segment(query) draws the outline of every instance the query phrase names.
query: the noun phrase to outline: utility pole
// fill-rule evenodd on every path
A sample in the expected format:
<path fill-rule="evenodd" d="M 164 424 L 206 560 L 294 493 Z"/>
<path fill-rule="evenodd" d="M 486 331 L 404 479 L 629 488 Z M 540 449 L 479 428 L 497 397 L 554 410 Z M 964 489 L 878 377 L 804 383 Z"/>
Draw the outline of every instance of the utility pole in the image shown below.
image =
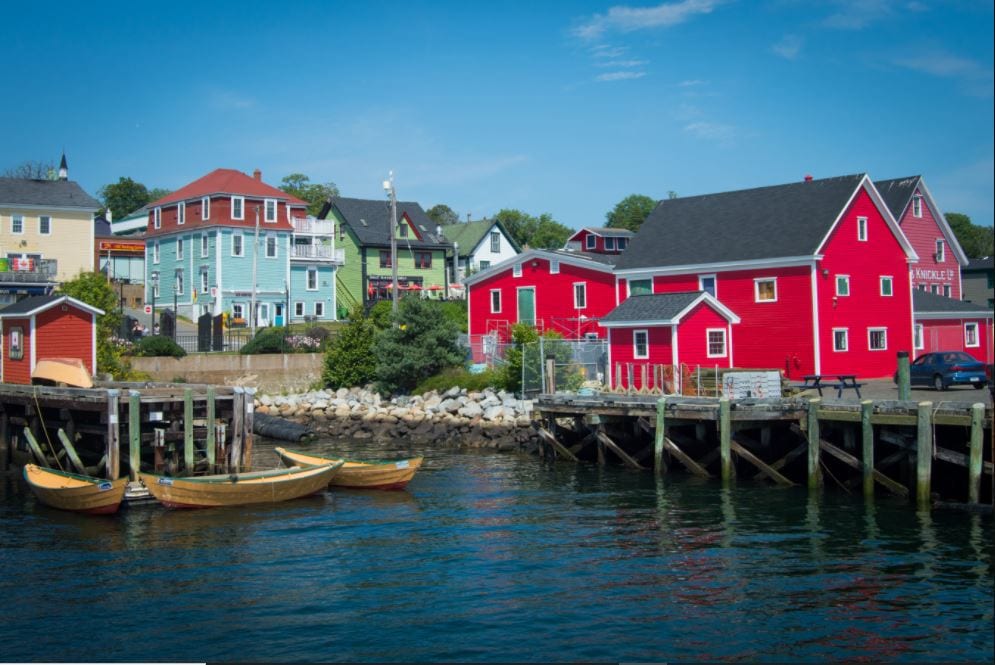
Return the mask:
<path fill-rule="evenodd" d="M 389 180 L 384 181 L 383 185 L 384 189 L 388 196 L 390 203 L 390 240 L 392 275 L 392 313 L 396 315 L 398 307 L 398 292 L 397 245 L 396 241 L 397 227 L 396 192 L 394 186 L 393 172 L 389 171 Z"/>
<path fill-rule="evenodd" d="M 259 217 L 260 213 L 260 205 L 255 205 L 255 236 L 253 246 L 252 279 L 250 305 L 250 328 L 252 337 L 255 338 L 257 317 L 256 312 L 257 268 L 259 239 L 260 221 Z"/>

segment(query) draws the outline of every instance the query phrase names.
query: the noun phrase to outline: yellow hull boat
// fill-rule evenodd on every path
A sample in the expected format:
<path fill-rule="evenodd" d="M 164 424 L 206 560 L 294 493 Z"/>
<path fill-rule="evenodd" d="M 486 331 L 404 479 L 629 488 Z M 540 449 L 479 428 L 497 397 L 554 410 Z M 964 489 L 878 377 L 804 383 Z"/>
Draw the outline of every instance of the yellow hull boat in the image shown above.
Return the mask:
<path fill-rule="evenodd" d="M 326 458 L 298 453 L 279 447 L 274 449 L 285 465 L 310 466 L 339 462 L 343 462 L 331 479 L 330 485 L 334 487 L 361 489 L 399 490 L 404 488 L 412 479 L 422 464 L 423 457 L 390 461 L 361 461 Z"/>
<path fill-rule="evenodd" d="M 127 476 L 113 481 L 37 466 L 33 464 L 26 464 L 23 470 L 23 475 L 37 499 L 46 505 L 59 509 L 90 514 L 111 514 L 116 512 L 121 504 L 128 481 Z"/>

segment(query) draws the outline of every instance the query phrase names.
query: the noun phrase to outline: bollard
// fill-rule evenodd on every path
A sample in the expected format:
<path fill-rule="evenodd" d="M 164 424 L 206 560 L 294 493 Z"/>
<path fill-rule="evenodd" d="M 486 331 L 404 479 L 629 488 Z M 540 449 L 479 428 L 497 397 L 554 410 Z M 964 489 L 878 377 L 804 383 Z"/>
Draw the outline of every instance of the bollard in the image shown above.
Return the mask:
<path fill-rule="evenodd" d="M 911 400 L 911 393 L 909 367 L 909 353 L 906 351 L 899 351 L 897 354 L 897 363 L 898 367 L 897 372 L 898 400 Z"/>

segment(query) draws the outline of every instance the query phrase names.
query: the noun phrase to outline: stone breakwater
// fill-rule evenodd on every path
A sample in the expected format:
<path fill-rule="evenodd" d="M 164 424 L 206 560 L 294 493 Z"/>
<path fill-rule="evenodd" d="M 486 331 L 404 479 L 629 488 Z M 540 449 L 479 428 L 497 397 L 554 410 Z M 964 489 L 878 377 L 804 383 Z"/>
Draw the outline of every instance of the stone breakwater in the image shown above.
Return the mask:
<path fill-rule="evenodd" d="M 254 401 L 257 412 L 279 417 L 310 426 L 319 436 L 325 436 L 386 441 L 399 438 L 418 443 L 433 443 L 456 447 L 491 448 L 504 451 L 535 450 L 539 439 L 531 425 L 531 402 L 517 399 L 511 393 L 489 390 L 469 392 L 465 389 L 453 388 L 441 394 L 433 391 L 420 395 L 385 398 L 373 391 L 358 388 L 342 389 L 286 395 L 258 395 Z"/>

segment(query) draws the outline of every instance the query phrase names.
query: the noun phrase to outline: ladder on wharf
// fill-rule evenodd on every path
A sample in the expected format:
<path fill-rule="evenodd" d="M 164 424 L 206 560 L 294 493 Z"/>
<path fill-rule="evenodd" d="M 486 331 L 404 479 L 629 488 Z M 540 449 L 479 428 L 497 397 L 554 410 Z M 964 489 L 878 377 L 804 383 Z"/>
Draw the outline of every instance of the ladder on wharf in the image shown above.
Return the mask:
<path fill-rule="evenodd" d="M 938 496 L 972 504 L 991 504 L 995 489 L 992 460 L 995 455 L 991 407 L 975 404 L 864 400 L 858 403 L 823 403 L 821 399 L 742 399 L 670 396 L 542 394 L 534 401 L 535 425 L 540 437 L 539 454 L 545 458 L 579 461 L 585 456 L 605 465 L 609 452 L 630 468 L 666 473 L 677 463 L 696 476 L 721 478 L 725 483 L 743 473 L 784 486 L 804 484 L 813 489 L 823 486 L 826 475 L 847 491 L 861 485 L 865 495 L 872 498 L 878 485 L 898 497 L 914 499 L 917 508 L 928 508 Z M 981 485 L 983 474 L 993 479 L 988 490 Z"/>

